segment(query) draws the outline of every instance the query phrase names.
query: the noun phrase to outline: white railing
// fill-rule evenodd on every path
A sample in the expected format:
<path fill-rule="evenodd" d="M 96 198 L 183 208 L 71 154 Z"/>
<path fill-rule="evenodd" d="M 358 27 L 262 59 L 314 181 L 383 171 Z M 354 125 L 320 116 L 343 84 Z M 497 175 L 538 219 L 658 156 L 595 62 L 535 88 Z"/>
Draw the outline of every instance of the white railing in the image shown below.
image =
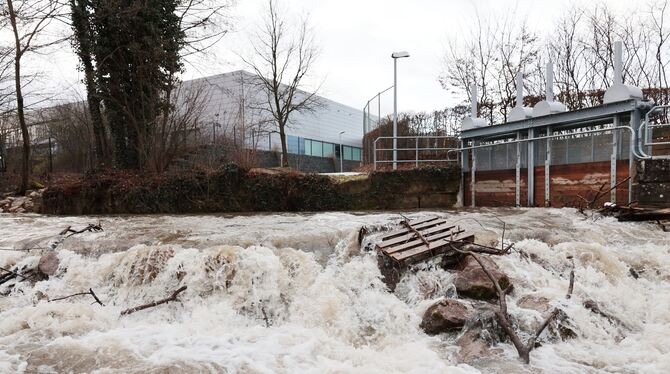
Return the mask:
<path fill-rule="evenodd" d="M 377 169 L 378 164 L 393 164 L 395 169 L 397 164 L 414 163 L 417 168 L 419 164 L 434 163 L 460 163 L 459 154 L 454 158 L 448 158 L 449 151 L 455 151 L 459 148 L 438 146 L 436 143 L 440 143 L 440 140 L 454 140 L 454 136 L 399 136 L 397 137 L 387 136 L 376 138 L 373 143 L 373 161 L 374 169 Z M 393 140 L 396 139 L 414 139 L 415 147 L 393 148 L 377 148 L 379 140 Z M 378 152 L 390 152 L 397 154 L 402 151 L 412 151 L 414 157 L 394 160 L 392 155 L 391 159 L 379 159 Z M 430 152 L 439 152 L 446 151 L 447 157 L 443 158 L 426 159 L 421 157 L 421 155 Z M 432 143 L 436 146 L 421 146 L 420 142 L 425 139 L 432 140 L 427 143 Z"/>
<path fill-rule="evenodd" d="M 653 139 L 653 129 L 662 128 L 670 128 L 670 124 L 666 123 L 652 124 L 650 121 L 650 116 L 659 111 L 666 111 L 670 109 L 670 105 L 659 105 L 652 108 L 646 113 L 645 118 L 638 130 L 638 150 L 645 158 L 654 159 L 670 159 L 670 155 L 653 155 L 653 147 L 661 145 L 670 145 L 670 141 L 655 142 Z"/>

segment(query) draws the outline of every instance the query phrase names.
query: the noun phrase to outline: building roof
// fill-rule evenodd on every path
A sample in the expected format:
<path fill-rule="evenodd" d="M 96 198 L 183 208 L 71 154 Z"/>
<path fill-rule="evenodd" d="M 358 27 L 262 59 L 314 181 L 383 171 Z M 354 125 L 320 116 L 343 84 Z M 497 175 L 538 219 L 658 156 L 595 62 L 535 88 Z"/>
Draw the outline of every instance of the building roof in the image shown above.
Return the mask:
<path fill-rule="evenodd" d="M 553 130 L 559 130 L 573 128 L 587 125 L 595 125 L 608 123 L 615 115 L 620 114 L 629 113 L 638 109 L 647 110 L 653 106 L 653 102 L 649 101 L 631 100 L 626 100 L 582 109 L 558 113 L 495 125 L 471 129 L 462 131 L 462 139 L 481 138 L 493 139 L 507 137 L 519 131 L 551 125 Z"/>

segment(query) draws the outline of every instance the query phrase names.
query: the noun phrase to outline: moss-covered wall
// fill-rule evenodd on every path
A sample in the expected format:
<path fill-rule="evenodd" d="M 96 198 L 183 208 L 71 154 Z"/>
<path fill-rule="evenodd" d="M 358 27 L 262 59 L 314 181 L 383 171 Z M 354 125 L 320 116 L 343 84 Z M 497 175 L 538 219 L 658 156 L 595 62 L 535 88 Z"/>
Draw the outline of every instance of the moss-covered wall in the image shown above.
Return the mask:
<path fill-rule="evenodd" d="M 411 170 L 375 172 L 366 177 L 342 181 L 324 175 L 290 173 L 270 174 L 244 170 L 232 164 L 210 173 L 196 171 L 158 176 L 148 176 L 109 171 L 88 174 L 83 179 L 63 185 L 49 186 L 43 195 L 42 212 L 48 214 L 123 214 L 243 212 L 298 211 L 365 210 L 388 209 L 447 208 L 454 206 L 458 194 L 460 169 L 451 167 L 447 168 L 429 167 Z"/>

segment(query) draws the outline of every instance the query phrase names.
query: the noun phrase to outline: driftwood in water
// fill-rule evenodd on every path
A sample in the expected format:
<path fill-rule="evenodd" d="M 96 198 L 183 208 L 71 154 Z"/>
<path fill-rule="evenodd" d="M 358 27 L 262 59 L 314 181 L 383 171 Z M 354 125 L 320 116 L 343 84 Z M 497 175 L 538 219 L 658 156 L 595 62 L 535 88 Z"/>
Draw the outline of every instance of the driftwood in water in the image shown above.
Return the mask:
<path fill-rule="evenodd" d="M 172 295 L 166 298 L 146 304 L 127 309 L 121 312 L 121 316 L 130 314 L 146 309 L 154 307 L 174 301 L 177 301 L 179 294 L 187 289 L 187 286 L 183 286 L 178 289 L 172 293 Z"/>
<path fill-rule="evenodd" d="M 527 364 L 530 362 L 530 353 L 534 347 L 538 338 L 551 321 L 557 317 L 560 311 L 557 307 L 549 314 L 525 343 L 521 339 L 512 326 L 507 309 L 506 298 L 506 294 L 502 289 L 498 281 L 484 264 L 479 255 L 471 251 L 463 250 L 452 246 L 453 250 L 462 254 L 472 256 L 480 266 L 494 286 L 498 295 L 499 307 L 494 312 L 501 327 L 507 336 L 509 337 L 516 349 L 520 358 Z M 574 266 L 570 276 L 570 284 L 566 298 L 570 298 L 574 287 Z"/>
<path fill-rule="evenodd" d="M 603 215 L 616 217 L 620 221 L 658 221 L 664 229 L 662 222 L 660 221 L 670 220 L 670 208 L 661 208 L 657 209 L 651 208 L 644 208 L 628 206 L 621 206 L 614 204 L 608 204 L 597 211 Z"/>
<path fill-rule="evenodd" d="M 67 227 L 58 234 L 59 238 L 55 241 L 51 243 L 49 247 L 51 250 L 55 250 L 65 239 L 75 235 L 80 234 L 86 232 L 97 232 L 104 231 L 99 222 L 98 224 L 89 224 L 85 227 L 79 230 L 72 229 L 70 225 Z"/>
<path fill-rule="evenodd" d="M 95 302 L 96 303 L 102 306 L 104 306 L 104 305 L 92 289 L 90 288 L 88 292 L 83 292 L 70 295 L 62 297 L 55 298 L 53 299 L 49 299 L 49 302 L 63 300 L 77 296 L 90 295 L 94 298 Z"/>

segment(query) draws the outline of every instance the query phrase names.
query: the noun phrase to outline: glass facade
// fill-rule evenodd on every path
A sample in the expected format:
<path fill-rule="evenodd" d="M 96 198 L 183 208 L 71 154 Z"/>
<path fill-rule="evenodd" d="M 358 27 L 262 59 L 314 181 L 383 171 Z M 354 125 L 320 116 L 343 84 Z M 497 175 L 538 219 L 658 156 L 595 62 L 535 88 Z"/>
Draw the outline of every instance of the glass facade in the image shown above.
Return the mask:
<path fill-rule="evenodd" d="M 335 155 L 339 156 L 339 144 L 325 142 L 287 135 L 287 145 L 289 153 L 302 154 L 310 156 L 325 157 L 331 157 Z M 347 146 L 343 146 L 342 151 L 344 155 L 344 160 L 361 161 L 362 148 Z"/>

